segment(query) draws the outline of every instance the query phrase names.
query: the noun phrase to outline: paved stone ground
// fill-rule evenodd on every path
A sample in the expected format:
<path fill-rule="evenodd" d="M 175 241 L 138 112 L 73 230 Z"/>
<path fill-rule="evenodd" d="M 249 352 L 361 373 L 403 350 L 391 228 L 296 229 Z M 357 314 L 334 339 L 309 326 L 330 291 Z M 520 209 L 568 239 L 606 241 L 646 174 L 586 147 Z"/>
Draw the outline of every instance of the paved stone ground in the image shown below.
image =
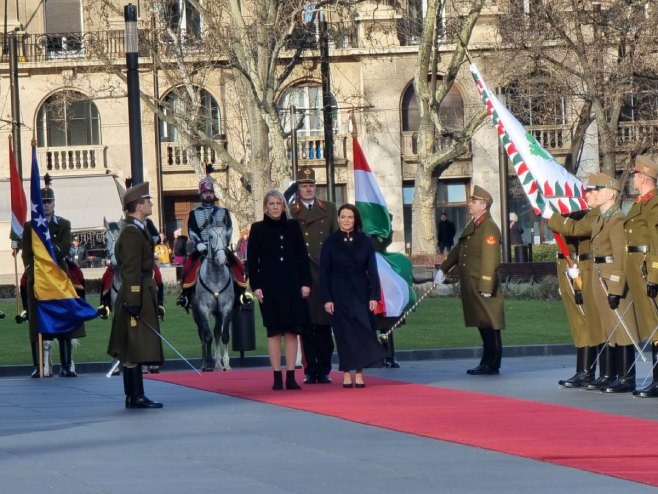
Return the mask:
<path fill-rule="evenodd" d="M 107 378 L 101 373 L 86 373 L 73 380 L 56 377 L 38 381 L 25 376 L 0 378 L 0 484 L 3 493 L 124 493 L 141 492 L 176 493 L 185 492 L 334 494 L 339 493 L 552 493 L 633 494 L 656 492 L 654 487 L 465 446 L 419 437 L 323 416 L 147 380 L 147 395 L 166 404 L 162 410 L 124 410 L 121 378 Z M 640 400 L 627 395 L 607 396 L 593 392 L 560 389 L 556 380 L 572 375 L 574 356 L 506 357 L 502 376 L 473 377 L 463 372 L 475 362 L 471 359 L 404 361 L 401 368 L 372 370 L 369 374 L 431 385 L 517 397 L 657 420 L 658 400 Z M 642 363 L 639 374 L 646 375 L 650 368 Z"/>

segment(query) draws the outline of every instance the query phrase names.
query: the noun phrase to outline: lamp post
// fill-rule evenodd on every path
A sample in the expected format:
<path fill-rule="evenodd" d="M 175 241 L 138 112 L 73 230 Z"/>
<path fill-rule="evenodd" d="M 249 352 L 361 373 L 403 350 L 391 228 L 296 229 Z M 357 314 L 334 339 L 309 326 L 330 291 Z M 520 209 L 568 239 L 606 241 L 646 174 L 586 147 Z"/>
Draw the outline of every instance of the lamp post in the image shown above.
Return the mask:
<path fill-rule="evenodd" d="M 333 121 L 330 71 L 329 48 L 329 35 L 327 31 L 327 23 L 325 11 L 321 9 L 320 14 L 320 45 L 321 65 L 323 108 L 326 171 L 327 199 L 335 203 L 334 162 Z"/>
<path fill-rule="evenodd" d="M 131 167 L 131 174 L 134 186 L 143 182 L 143 162 L 141 128 L 141 110 L 138 65 L 138 41 L 137 18 L 137 7 L 132 4 L 124 5 L 125 35 L 125 51 L 126 55 L 129 128 L 129 132 Z"/>

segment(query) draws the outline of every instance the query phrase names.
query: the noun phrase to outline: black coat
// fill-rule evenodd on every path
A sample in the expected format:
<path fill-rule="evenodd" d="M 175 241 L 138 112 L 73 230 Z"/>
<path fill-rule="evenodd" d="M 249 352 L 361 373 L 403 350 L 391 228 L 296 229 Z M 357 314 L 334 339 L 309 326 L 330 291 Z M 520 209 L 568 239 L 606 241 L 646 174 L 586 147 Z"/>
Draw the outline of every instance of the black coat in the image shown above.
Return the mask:
<path fill-rule="evenodd" d="M 249 236 L 249 253 L 247 262 L 249 279 L 252 290 L 262 289 L 263 300 L 261 311 L 264 326 L 269 329 L 298 330 L 309 323 L 309 312 L 307 302 L 301 295 L 301 286 L 311 287 L 312 283 L 307 252 L 300 226 L 296 220 L 289 220 L 284 216 L 279 220 L 274 220 L 266 215 L 262 221 L 252 224 Z"/>
<path fill-rule="evenodd" d="M 375 319 L 373 313 L 369 311 L 369 301 L 381 299 L 380 283 L 376 264 L 375 251 L 369 238 L 360 232 L 354 232 L 348 236 L 345 232 L 339 231 L 330 236 L 323 245 L 320 263 L 320 275 L 321 291 L 323 302 L 334 302 L 334 313 L 331 321 L 339 357 L 339 370 L 346 371 L 368 367 L 381 366 L 388 351 L 377 341 L 375 330 Z"/>

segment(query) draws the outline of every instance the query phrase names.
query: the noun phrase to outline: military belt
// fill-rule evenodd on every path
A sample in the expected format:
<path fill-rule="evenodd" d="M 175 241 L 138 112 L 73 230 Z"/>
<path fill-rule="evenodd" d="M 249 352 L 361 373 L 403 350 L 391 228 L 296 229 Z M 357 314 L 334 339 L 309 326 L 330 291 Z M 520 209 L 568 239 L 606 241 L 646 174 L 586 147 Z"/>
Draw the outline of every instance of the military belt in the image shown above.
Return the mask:
<path fill-rule="evenodd" d="M 584 261 L 593 259 L 594 256 L 592 252 L 587 252 L 589 253 L 584 253 L 579 255 L 578 258 L 579 261 Z"/>
<path fill-rule="evenodd" d="M 150 278 L 153 276 L 153 272 L 151 271 L 142 271 L 141 273 L 141 277 L 144 278 Z"/>
<path fill-rule="evenodd" d="M 561 253 L 557 253 L 557 259 L 566 259 L 566 257 L 565 255 Z M 577 256 L 574 254 L 570 254 L 568 259 L 575 260 L 577 259 Z"/>
<path fill-rule="evenodd" d="M 642 246 L 628 246 L 626 247 L 626 251 L 630 253 L 647 253 L 649 250 L 649 246 L 645 245 L 640 245 Z"/>
<path fill-rule="evenodd" d="M 613 256 L 595 256 L 594 258 L 594 262 L 598 264 L 605 263 L 611 263 L 615 260 Z"/>

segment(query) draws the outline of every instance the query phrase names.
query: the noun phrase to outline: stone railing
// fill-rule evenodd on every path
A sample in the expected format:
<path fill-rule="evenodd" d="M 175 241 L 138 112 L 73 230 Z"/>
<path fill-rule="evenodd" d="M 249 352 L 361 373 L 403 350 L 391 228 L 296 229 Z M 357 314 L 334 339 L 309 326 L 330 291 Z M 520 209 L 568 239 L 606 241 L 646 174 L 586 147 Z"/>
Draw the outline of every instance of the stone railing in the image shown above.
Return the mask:
<path fill-rule="evenodd" d="M 54 175 L 58 174 L 103 173 L 107 168 L 106 153 L 107 147 L 102 145 L 91 145 L 87 146 L 44 147 L 37 148 L 37 154 L 41 170 Z"/>
<path fill-rule="evenodd" d="M 297 136 L 297 155 L 299 164 L 305 166 L 325 162 L 325 140 L 323 135 L 321 136 Z M 347 136 L 343 135 L 339 136 L 334 136 L 334 159 L 341 161 L 347 160 Z M 291 139 L 287 139 L 287 149 L 288 159 L 292 161 L 292 152 Z"/>
<path fill-rule="evenodd" d="M 195 145 L 191 146 L 178 142 L 161 142 L 161 152 L 162 166 L 164 171 L 182 170 L 191 166 L 195 160 L 201 163 L 208 164 L 217 164 L 217 152 L 210 145 Z M 216 141 L 222 146 L 226 147 L 226 139 L 220 139 Z"/>
<path fill-rule="evenodd" d="M 617 134 L 618 144 L 624 148 L 636 146 L 640 144 L 648 146 L 655 146 L 658 142 L 658 121 L 648 121 L 624 122 L 619 123 Z"/>
<path fill-rule="evenodd" d="M 418 159 L 418 131 L 405 131 L 401 133 L 401 154 L 404 161 L 414 161 Z M 444 137 L 442 136 L 434 141 L 434 151 L 439 151 L 447 149 L 453 144 L 454 139 L 450 137 Z M 469 151 L 469 157 L 470 155 L 470 149 Z"/>
<path fill-rule="evenodd" d="M 557 155 L 566 153 L 569 151 L 571 144 L 571 126 L 567 125 L 535 125 L 533 126 L 527 126 L 526 130 L 532 133 L 537 140 L 542 146 L 546 150 L 553 155 L 557 154 Z"/>

